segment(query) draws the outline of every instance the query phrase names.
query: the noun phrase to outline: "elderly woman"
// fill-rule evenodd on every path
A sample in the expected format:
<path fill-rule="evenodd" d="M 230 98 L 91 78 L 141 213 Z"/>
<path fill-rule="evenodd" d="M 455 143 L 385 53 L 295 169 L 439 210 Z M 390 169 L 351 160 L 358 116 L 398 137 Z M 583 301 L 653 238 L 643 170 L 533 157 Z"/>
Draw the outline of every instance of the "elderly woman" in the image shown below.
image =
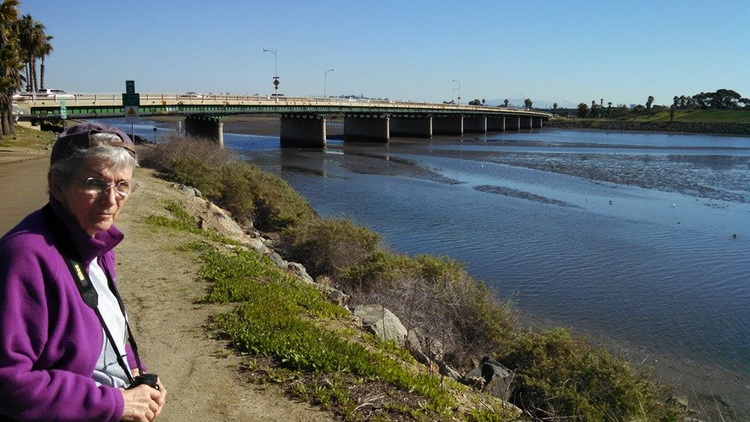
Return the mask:
<path fill-rule="evenodd" d="M 136 346 L 128 327 L 126 313 L 116 289 L 114 248 L 124 236 L 113 224 L 134 187 L 132 177 L 136 162 L 135 148 L 129 137 L 119 129 L 88 123 L 71 127 L 60 135 L 54 145 L 48 174 L 49 204 L 28 216 L 0 240 L 0 405 L 0 420 L 151 421 L 159 415 L 165 402 L 166 391 L 154 375 L 142 383 L 147 374 L 142 374 Z"/>

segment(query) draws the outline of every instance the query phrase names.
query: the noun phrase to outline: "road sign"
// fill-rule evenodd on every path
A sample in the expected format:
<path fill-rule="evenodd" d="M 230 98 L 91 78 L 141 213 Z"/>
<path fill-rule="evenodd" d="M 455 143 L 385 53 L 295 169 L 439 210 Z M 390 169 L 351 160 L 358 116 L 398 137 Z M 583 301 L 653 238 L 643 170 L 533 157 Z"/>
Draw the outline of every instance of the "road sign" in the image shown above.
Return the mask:
<path fill-rule="evenodd" d="M 126 93 L 129 94 L 135 94 L 135 88 L 134 81 L 132 80 L 126 80 Z"/>
<path fill-rule="evenodd" d="M 66 120 L 67 118 L 67 114 L 66 101 L 65 99 L 61 99 L 60 113 L 61 119 Z"/>
<path fill-rule="evenodd" d="M 137 93 L 123 93 L 122 96 L 122 102 L 124 107 L 133 106 L 137 107 L 140 105 L 140 101 L 139 94 Z"/>
<path fill-rule="evenodd" d="M 125 117 L 126 123 L 130 123 L 133 124 L 138 122 L 138 106 L 125 106 Z"/>

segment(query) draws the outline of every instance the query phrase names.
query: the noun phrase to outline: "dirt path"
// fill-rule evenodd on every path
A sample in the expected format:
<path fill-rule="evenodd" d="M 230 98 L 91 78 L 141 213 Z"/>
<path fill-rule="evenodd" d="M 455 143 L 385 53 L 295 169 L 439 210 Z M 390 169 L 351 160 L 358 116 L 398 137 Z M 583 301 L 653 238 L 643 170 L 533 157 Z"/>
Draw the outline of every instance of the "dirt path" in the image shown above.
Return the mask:
<path fill-rule="evenodd" d="M 204 328 L 209 316 L 223 310 L 214 306 L 194 303 L 205 293 L 206 285 L 196 277 L 200 263 L 194 254 L 178 251 L 177 247 L 189 239 L 189 235 L 165 231 L 145 224 L 145 217 L 161 210 L 164 199 L 184 200 L 184 196 L 164 181 L 154 178 L 148 169 L 137 169 L 135 176 L 140 187 L 129 199 L 116 225 L 126 234 L 126 240 L 117 248 L 118 274 L 122 293 L 144 361 L 149 369 L 159 374 L 169 393 L 167 404 L 159 421 L 331 421 L 331 416 L 305 404 L 289 400 L 274 386 L 259 387 L 244 382 L 238 368 L 241 358 L 234 356 L 222 342 L 209 338 Z M 0 155 L 0 232 L 4 233 L 30 212 L 42 206 L 47 200 L 46 186 L 47 154 L 40 158 L 3 150 Z"/>
<path fill-rule="evenodd" d="M 38 209 L 46 203 L 47 197 L 47 187 L 46 174 L 49 163 L 49 155 L 37 153 L 12 153 L 6 150 L 0 150 L 0 235 L 7 232 L 32 210 Z"/>

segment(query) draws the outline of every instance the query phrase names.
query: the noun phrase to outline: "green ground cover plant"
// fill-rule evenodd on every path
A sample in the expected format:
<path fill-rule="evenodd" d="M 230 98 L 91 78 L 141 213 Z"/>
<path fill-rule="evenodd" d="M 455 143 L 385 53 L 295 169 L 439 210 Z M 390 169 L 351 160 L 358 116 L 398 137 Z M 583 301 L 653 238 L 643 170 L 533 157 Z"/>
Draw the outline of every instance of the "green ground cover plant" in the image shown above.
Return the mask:
<path fill-rule="evenodd" d="M 239 353 L 269 360 L 270 364 L 263 368 L 263 381 L 287 383 L 289 393 L 329 408 L 348 420 L 448 420 L 460 414 L 456 393 L 468 388 L 451 381 L 451 387 L 441 378 L 420 369 L 408 355 L 400 352 L 392 343 L 373 341 L 373 337 L 350 328 L 349 312 L 327 301 L 317 289 L 294 280 L 267 257 L 249 249 L 233 248 L 221 251 L 205 242 L 195 241 L 181 248 L 200 251 L 205 261 L 200 274 L 210 285 L 209 293 L 203 298 L 204 302 L 237 304 L 234 309 L 215 317 L 212 327 Z M 176 230 L 193 231 L 184 224 L 186 212 L 170 201 L 164 205 L 173 217 L 148 220 L 152 224 Z M 477 403 L 488 401 L 483 406 L 495 414 L 503 409 L 491 400 L 480 398 Z M 377 393 L 376 405 L 361 407 L 362 398 Z M 483 414 L 479 409 L 473 409 L 473 414 Z"/>

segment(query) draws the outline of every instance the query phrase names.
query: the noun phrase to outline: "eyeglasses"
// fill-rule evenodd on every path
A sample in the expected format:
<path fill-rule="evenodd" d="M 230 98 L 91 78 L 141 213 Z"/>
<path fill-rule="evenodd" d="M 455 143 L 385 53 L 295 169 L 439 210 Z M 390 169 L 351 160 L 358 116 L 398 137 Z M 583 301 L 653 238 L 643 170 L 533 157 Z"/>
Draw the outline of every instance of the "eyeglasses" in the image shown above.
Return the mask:
<path fill-rule="evenodd" d="M 129 194 L 135 191 L 137 184 L 131 183 L 131 181 L 108 182 L 100 178 L 90 177 L 91 178 L 81 179 L 83 182 L 82 190 L 91 193 L 98 195 L 108 191 L 111 187 L 120 198 L 124 198 Z"/>

